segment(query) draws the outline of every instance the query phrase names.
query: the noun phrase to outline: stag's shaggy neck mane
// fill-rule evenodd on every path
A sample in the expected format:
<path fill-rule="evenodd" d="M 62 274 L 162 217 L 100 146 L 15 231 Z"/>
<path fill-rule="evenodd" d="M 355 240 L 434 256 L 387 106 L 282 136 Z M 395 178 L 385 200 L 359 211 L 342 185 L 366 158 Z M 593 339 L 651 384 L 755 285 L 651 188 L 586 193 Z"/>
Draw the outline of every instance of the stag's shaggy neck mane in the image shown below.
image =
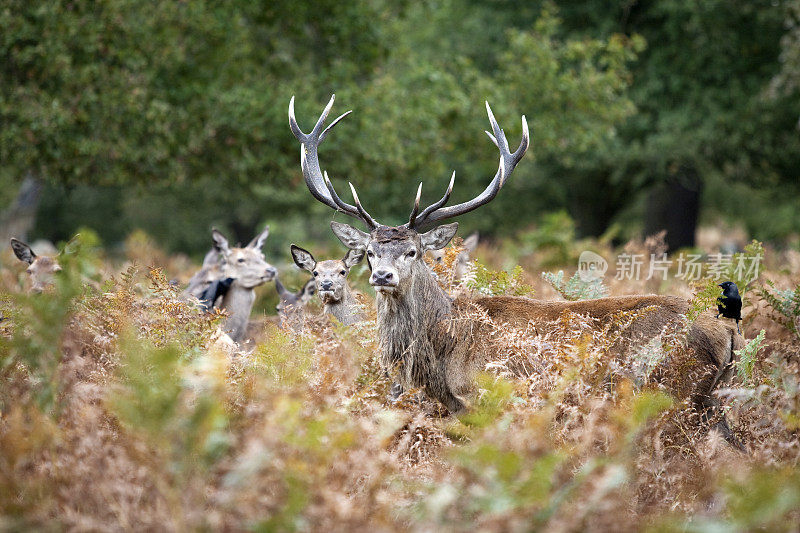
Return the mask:
<path fill-rule="evenodd" d="M 453 302 L 439 285 L 428 267 L 421 260 L 414 263 L 410 276 L 392 292 L 378 292 L 376 300 L 378 330 L 383 368 L 398 370 L 404 383 L 409 386 L 422 387 L 428 395 L 440 399 L 453 413 L 464 410 L 464 404 L 453 395 L 446 382 L 446 374 L 443 367 L 447 360 L 443 355 L 452 351 L 457 340 L 447 329 L 446 319 L 452 314 Z"/>

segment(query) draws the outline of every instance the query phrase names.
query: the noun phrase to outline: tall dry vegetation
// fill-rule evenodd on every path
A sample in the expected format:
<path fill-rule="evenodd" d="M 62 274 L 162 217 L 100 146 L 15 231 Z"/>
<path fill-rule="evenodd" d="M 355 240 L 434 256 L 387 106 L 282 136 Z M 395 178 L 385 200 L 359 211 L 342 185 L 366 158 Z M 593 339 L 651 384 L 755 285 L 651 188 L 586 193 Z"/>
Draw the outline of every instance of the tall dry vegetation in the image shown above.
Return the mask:
<path fill-rule="evenodd" d="M 606 353 L 615 336 L 634 317 L 621 314 L 610 330 L 598 331 L 585 319 L 571 315 L 528 331 L 497 327 L 490 339 L 496 355 L 481 378 L 472 411 L 458 420 L 443 417 L 438 406 L 408 390 L 394 406 L 385 401 L 391 382 L 377 364 L 374 317 L 349 329 L 314 316 L 302 336 L 269 327 L 251 353 L 232 351 L 217 339 L 221 316 L 202 315 L 181 300 L 160 269 L 130 266 L 111 279 L 100 280 L 100 262 L 87 239 L 78 239 L 63 254 L 63 271 L 53 291 L 29 297 L 13 276 L 3 274 L 0 361 L 0 529 L 39 528 L 94 529 L 425 530 L 609 530 L 740 529 L 793 530 L 800 519 L 800 339 L 796 332 L 795 288 L 800 284 L 800 270 L 771 269 L 748 295 L 744 331 L 750 342 L 742 352 L 734 381 L 720 393 L 736 435 L 746 444 L 746 454 L 733 449 L 692 410 L 686 391 L 709 369 L 698 367 L 685 347 L 685 330 L 670 331 L 626 359 L 610 359 Z M 495 293 L 545 293 L 545 280 L 516 270 L 499 273 L 483 267 L 470 274 L 459 289 Z M 436 269 L 441 283 L 458 289 L 449 272 L 458 249 L 450 249 Z M 642 289 L 630 283 L 614 282 L 604 289 L 616 293 Z M 695 298 L 698 313 L 710 302 Z M 138 250 L 136 259 L 147 264 L 146 251 Z M 548 278 L 564 290 L 564 277 Z M 574 280 L 568 294 L 582 294 Z"/>

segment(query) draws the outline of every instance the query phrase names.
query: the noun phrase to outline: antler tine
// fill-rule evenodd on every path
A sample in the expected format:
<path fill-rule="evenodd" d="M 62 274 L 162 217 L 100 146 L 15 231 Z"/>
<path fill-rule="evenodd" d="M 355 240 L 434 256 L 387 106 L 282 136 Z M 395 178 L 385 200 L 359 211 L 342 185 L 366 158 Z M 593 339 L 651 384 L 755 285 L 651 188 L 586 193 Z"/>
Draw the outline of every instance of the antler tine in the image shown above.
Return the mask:
<path fill-rule="evenodd" d="M 313 197 L 322 203 L 335 210 L 340 211 L 354 218 L 360 219 L 373 229 L 378 223 L 360 206 L 354 206 L 343 201 L 335 191 L 330 181 L 320 168 L 318 154 L 318 146 L 332 129 L 337 124 L 352 111 L 348 111 L 339 116 L 323 129 L 325 121 L 331 110 L 336 96 L 332 95 L 311 132 L 306 135 L 300 128 L 296 119 L 294 105 L 294 96 L 290 99 L 289 108 L 289 123 L 291 131 L 301 144 L 301 167 L 306 184 Z"/>
<path fill-rule="evenodd" d="M 420 182 L 416 196 L 414 206 L 411 213 L 407 226 L 412 227 L 419 211 L 420 201 L 423 184 L 424 183 Z"/>
<path fill-rule="evenodd" d="M 486 105 L 487 114 L 492 128 L 492 133 L 486 132 L 490 139 L 500 151 L 500 157 L 498 169 L 494 177 L 487 187 L 477 196 L 471 200 L 453 206 L 443 207 L 452 191 L 454 174 L 447 192 L 441 200 L 422 211 L 414 220 L 409 223 L 409 227 L 418 227 L 441 220 L 454 217 L 471 211 L 489 202 L 495 197 L 525 153 L 529 145 L 529 132 L 526 117 L 522 115 L 522 139 L 518 148 L 514 153 L 510 152 L 505 134 L 497 122 L 487 100 Z"/>
<path fill-rule="evenodd" d="M 428 216 L 434 211 L 442 207 L 449 199 L 453 190 L 456 172 L 453 170 L 449 184 L 442 198 L 438 201 L 424 209 L 420 215 L 413 218 L 409 223 L 409 227 L 412 228 L 423 225 Z"/>
<path fill-rule="evenodd" d="M 319 137 L 323 127 L 325 120 L 330 112 L 335 100 L 335 94 L 332 95 L 319 118 L 312 131 L 311 136 L 315 136 Z"/>
<path fill-rule="evenodd" d="M 299 127 L 296 119 L 294 105 L 295 98 L 293 95 L 290 100 L 288 113 L 289 115 L 289 120 L 290 128 L 295 137 L 302 143 L 304 143 L 307 137 L 302 131 Z"/>
<path fill-rule="evenodd" d="M 379 226 L 378 222 L 365 210 L 361 204 L 357 193 L 355 188 L 352 183 L 348 182 L 356 207 L 358 211 L 361 216 L 362 220 L 370 226 L 370 229 L 374 229 Z"/>
<path fill-rule="evenodd" d="M 324 139 L 329 131 L 340 121 L 352 112 L 352 110 L 348 110 L 348 111 L 344 113 L 331 122 L 320 135 L 320 142 Z"/>
<path fill-rule="evenodd" d="M 362 218 L 358 209 L 343 201 L 336 192 L 330 180 L 326 171 L 323 173 L 323 177 L 327 190 L 335 205 L 334 209 L 363 220 L 368 224 L 371 223 L 367 220 Z"/>

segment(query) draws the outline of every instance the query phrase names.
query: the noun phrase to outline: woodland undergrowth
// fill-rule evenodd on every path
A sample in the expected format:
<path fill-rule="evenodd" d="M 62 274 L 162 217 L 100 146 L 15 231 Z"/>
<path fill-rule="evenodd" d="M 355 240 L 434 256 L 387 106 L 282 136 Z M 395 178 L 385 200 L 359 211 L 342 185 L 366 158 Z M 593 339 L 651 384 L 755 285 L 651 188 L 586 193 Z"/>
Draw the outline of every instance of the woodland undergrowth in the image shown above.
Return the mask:
<path fill-rule="evenodd" d="M 280 330 L 272 319 L 261 318 L 256 342 L 238 348 L 225 342 L 220 330 L 224 316 L 202 313 L 182 296 L 160 268 L 148 267 L 147 251 L 137 250 L 137 260 L 109 277 L 91 238 L 76 238 L 61 255 L 63 270 L 51 291 L 29 296 L 17 278 L 3 276 L 0 330 L 0 529 L 131 530 L 424 530 L 483 531 L 796 530 L 800 518 L 800 338 L 797 334 L 800 272 L 767 272 L 746 291 L 744 333 L 749 342 L 739 355 L 735 376 L 718 394 L 731 427 L 747 451 L 732 448 L 691 406 L 688 391 L 709 369 L 699 367 L 686 347 L 684 327 L 665 332 L 624 359 L 609 356 L 609 348 L 636 316 L 623 312 L 605 329 L 586 318 L 565 315 L 555 322 L 519 328 L 490 323 L 493 356 L 480 377 L 469 413 L 456 419 L 412 390 L 393 403 L 387 399 L 392 380 L 378 365 L 374 311 L 365 295 L 367 322 L 348 328 L 317 315 L 308 317 L 302 332 Z M 571 296 L 624 293 L 625 285 L 581 287 L 575 278 L 526 276 L 519 268 L 500 272 L 478 263 L 464 282 L 454 282 L 451 269 L 460 249 L 453 245 L 434 269 L 447 291 L 530 296 L 548 281 Z M 692 309 L 712 313 L 699 285 Z"/>

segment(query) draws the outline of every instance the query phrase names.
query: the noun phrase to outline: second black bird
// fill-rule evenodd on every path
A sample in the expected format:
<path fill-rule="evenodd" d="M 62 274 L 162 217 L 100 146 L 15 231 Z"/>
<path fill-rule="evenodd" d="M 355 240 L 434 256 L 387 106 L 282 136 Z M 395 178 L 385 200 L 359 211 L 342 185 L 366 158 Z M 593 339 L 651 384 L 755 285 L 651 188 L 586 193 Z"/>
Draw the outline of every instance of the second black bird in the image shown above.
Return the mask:
<path fill-rule="evenodd" d="M 721 296 L 717 298 L 717 304 L 718 310 L 717 319 L 721 315 L 727 318 L 732 318 L 736 320 L 737 326 L 737 330 L 740 334 L 739 323 L 741 316 L 742 301 L 739 294 L 737 285 L 731 281 L 726 281 L 718 285 L 724 290 Z"/>

